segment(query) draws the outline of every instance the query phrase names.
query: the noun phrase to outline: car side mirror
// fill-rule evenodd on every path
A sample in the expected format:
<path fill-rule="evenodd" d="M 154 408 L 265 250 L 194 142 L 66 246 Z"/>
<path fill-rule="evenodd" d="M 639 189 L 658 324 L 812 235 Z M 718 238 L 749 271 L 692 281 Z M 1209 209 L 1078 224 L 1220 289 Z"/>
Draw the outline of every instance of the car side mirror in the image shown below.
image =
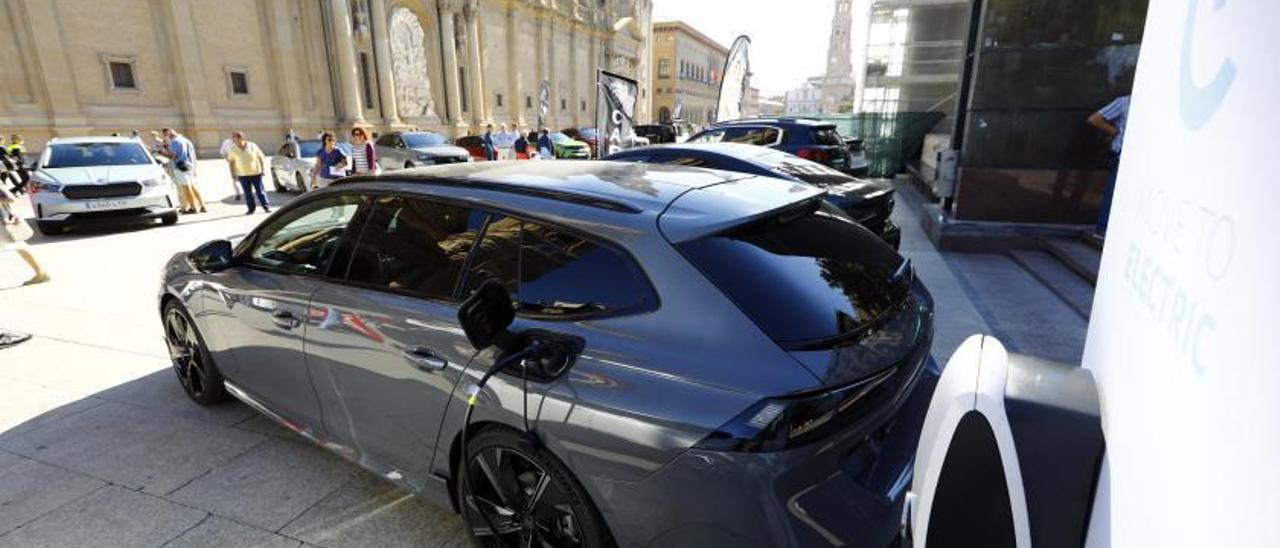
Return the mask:
<path fill-rule="evenodd" d="M 226 240 L 213 240 L 201 245 L 189 253 L 187 258 L 191 265 L 198 270 L 205 273 L 211 273 L 221 271 L 232 266 L 234 259 L 234 254 L 231 243 Z"/>
<path fill-rule="evenodd" d="M 458 311 L 459 322 L 470 344 L 479 351 L 494 345 L 505 351 L 518 351 L 519 342 L 508 329 L 515 317 L 515 311 L 510 294 L 502 284 L 495 280 L 489 280 L 464 301 Z"/>

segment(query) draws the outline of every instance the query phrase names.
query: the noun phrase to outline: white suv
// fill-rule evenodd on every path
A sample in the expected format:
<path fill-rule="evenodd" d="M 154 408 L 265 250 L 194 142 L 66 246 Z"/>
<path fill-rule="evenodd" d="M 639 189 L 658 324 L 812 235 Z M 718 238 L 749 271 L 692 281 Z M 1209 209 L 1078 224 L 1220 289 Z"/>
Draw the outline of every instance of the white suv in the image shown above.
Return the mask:
<path fill-rule="evenodd" d="M 45 234 L 60 234 L 70 225 L 98 224 L 160 219 L 166 226 L 178 222 L 177 199 L 174 184 L 166 171 L 139 141 L 131 138 L 111 137 L 52 139 L 41 154 L 30 184 L 30 195 L 39 230 Z"/>

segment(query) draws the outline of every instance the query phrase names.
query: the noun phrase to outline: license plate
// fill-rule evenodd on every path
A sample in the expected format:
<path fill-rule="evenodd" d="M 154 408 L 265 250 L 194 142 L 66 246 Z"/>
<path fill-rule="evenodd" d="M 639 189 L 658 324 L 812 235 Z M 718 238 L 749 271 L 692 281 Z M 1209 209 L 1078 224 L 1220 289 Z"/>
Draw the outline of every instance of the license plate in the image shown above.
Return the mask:
<path fill-rule="evenodd" d="M 109 200 L 105 201 L 89 202 L 84 204 L 85 208 L 92 211 L 97 210 L 115 209 L 122 208 L 128 203 L 124 200 Z"/>

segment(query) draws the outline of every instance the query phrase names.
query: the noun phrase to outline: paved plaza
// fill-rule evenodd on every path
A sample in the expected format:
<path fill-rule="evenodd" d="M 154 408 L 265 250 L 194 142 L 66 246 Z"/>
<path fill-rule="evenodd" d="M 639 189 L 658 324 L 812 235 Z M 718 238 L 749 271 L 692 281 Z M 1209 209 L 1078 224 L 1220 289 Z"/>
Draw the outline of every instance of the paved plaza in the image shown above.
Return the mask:
<path fill-rule="evenodd" d="M 33 249 L 54 277 L 52 283 L 21 288 L 28 273 L 14 254 L 0 255 L 0 327 L 34 334 L 32 341 L 0 351 L 0 547 L 81 546 L 465 546 L 460 520 L 449 511 L 434 508 L 287 432 L 239 403 L 203 409 L 187 400 L 169 368 L 156 302 L 161 265 L 172 254 L 211 239 L 244 233 L 265 218 L 261 213 L 246 218 L 242 205 L 232 200 L 224 164 L 202 161 L 203 189 L 214 204 L 205 215 L 184 216 L 178 226 L 80 233 L 33 240 Z M 918 224 L 918 198 L 903 185 L 895 217 L 904 230 L 904 248 L 935 297 L 938 313 L 934 355 L 942 361 L 970 333 L 991 333 L 1003 339 L 1012 350 L 1078 364 L 1087 324 L 1084 314 L 1046 284 L 1055 275 L 1035 274 L 1036 254 L 940 254 L 925 239 Z M 272 195 L 278 206 L 287 196 Z"/>

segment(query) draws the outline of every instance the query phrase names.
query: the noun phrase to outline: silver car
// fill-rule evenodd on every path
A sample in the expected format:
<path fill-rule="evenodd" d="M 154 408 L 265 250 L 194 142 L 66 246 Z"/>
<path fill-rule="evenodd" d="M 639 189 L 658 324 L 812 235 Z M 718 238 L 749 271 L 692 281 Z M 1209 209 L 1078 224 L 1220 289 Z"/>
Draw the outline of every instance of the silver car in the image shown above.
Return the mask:
<path fill-rule="evenodd" d="M 884 546 L 895 539 L 923 415 L 937 374 L 931 359 L 932 301 L 906 261 L 871 233 L 826 202 L 816 187 L 771 178 L 685 167 L 611 162 L 470 163 L 350 180 L 304 196 L 276 212 L 237 244 L 220 239 L 173 257 L 166 266 L 158 305 L 178 378 L 191 398 L 202 405 L 237 398 L 301 435 L 442 506 L 461 511 L 475 543 L 486 546 Z"/>
<path fill-rule="evenodd" d="M 381 134 L 375 141 L 378 162 L 383 171 L 388 171 L 419 166 L 468 162 L 472 159 L 466 149 L 453 145 L 444 136 L 430 132 L 396 132 Z"/>
<path fill-rule="evenodd" d="M 176 189 L 170 176 L 138 140 L 120 137 L 83 137 L 79 138 L 55 138 L 49 141 L 39 158 L 31 181 L 29 190 L 38 228 L 43 234 L 60 234 L 72 225 L 96 225 L 159 220 L 168 226 L 178 221 Z"/>
<path fill-rule="evenodd" d="M 303 192 L 311 187 L 311 173 L 316 161 L 316 157 L 322 147 L 322 142 L 317 139 L 283 143 L 269 163 L 274 189 L 277 192 Z M 349 158 L 352 150 L 350 143 L 343 141 L 339 141 L 336 146 L 341 149 Z"/>

